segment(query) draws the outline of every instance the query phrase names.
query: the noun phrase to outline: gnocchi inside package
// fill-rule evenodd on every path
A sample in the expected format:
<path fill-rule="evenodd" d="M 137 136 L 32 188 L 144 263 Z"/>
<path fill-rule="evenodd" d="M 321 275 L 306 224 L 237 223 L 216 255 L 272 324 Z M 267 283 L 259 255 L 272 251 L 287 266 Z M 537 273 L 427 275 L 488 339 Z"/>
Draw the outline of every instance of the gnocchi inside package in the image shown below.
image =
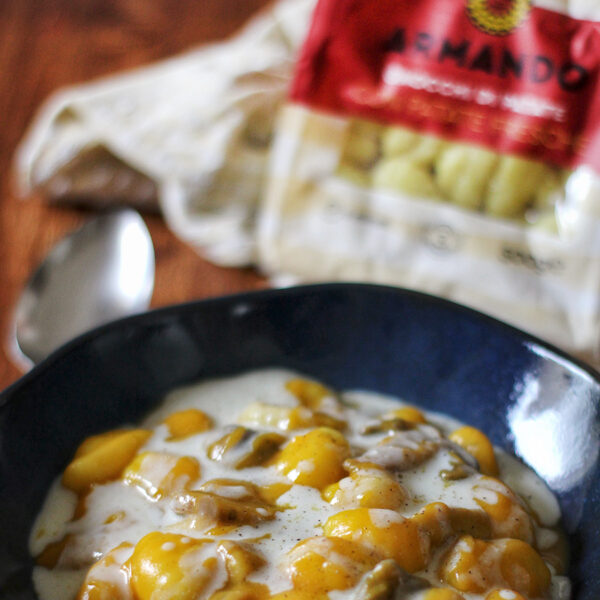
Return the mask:
<path fill-rule="evenodd" d="M 287 274 L 291 281 L 330 280 L 362 280 L 399 285 L 443 295 L 524 328 L 596 364 L 600 361 L 600 24 L 599 3 L 559 0 L 320 0 L 300 56 L 287 105 L 282 112 L 272 157 L 267 195 L 259 226 L 261 265 L 272 274 Z"/>

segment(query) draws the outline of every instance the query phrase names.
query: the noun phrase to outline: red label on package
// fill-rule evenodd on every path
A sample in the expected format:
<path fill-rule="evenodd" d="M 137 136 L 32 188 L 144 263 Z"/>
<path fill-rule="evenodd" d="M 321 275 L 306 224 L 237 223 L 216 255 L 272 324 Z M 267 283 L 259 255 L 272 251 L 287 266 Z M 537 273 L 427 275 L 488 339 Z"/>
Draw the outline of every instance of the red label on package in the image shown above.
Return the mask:
<path fill-rule="evenodd" d="M 476 143 L 501 152 L 521 155 L 568 168 L 587 163 L 600 173 L 600 23 L 576 19 L 533 5 L 526 0 L 321 0 L 315 10 L 312 26 L 301 53 L 291 91 L 291 100 L 328 112 L 406 126 L 454 140 Z"/>

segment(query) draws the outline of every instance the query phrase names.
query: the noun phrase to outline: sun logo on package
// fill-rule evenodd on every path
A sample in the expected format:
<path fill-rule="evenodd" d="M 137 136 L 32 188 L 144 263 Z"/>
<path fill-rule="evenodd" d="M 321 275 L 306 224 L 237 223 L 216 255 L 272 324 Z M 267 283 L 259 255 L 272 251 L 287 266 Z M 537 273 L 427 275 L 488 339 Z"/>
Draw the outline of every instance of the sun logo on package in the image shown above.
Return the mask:
<path fill-rule="evenodd" d="M 528 15 L 531 7 L 531 0 L 467 0 L 466 5 L 468 14 L 470 19 L 475 26 L 482 31 L 488 34 L 499 36 L 507 35 L 524 22 Z"/>

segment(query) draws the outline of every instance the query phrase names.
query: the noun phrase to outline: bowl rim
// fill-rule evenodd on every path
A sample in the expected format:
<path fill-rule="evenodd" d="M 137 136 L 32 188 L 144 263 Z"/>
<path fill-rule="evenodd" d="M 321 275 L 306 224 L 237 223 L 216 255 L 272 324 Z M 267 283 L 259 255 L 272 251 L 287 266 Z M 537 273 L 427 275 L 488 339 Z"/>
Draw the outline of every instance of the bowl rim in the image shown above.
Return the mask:
<path fill-rule="evenodd" d="M 421 298 L 432 304 L 441 305 L 453 311 L 469 315 L 485 322 L 526 343 L 540 347 L 553 354 L 562 361 L 579 370 L 592 379 L 600 387 L 600 372 L 591 365 L 549 342 L 493 316 L 455 301 L 436 295 L 407 288 L 373 283 L 349 282 L 333 282 L 329 283 L 314 283 L 275 288 L 252 290 L 172 304 L 123 317 L 101 325 L 75 337 L 58 348 L 47 357 L 0 392 L 0 411 L 11 397 L 44 373 L 54 365 L 82 345 L 107 333 L 124 326 L 143 324 L 173 314 L 178 314 L 196 311 L 199 307 L 223 304 L 260 297 L 267 300 L 284 296 L 311 293 L 325 293 L 338 290 L 349 291 L 355 290 L 401 296 Z"/>

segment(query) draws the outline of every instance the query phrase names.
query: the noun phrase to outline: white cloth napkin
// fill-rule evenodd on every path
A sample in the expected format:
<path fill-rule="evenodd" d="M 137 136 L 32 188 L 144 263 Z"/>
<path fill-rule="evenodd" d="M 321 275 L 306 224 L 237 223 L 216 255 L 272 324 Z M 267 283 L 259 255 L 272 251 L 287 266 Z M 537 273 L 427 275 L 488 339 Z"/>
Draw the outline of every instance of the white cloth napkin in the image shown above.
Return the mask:
<path fill-rule="evenodd" d="M 305 34 L 315 0 L 282 0 L 255 18 L 237 36 L 157 64 L 95 82 L 64 89 L 50 98 L 37 114 L 17 153 L 16 167 L 21 193 L 26 194 L 38 188 L 55 197 L 103 197 L 109 203 L 113 195 L 145 207 L 157 201 L 171 229 L 212 261 L 226 265 L 244 265 L 255 261 L 254 218 L 259 203 L 275 116 L 287 90 L 297 50 Z"/>

